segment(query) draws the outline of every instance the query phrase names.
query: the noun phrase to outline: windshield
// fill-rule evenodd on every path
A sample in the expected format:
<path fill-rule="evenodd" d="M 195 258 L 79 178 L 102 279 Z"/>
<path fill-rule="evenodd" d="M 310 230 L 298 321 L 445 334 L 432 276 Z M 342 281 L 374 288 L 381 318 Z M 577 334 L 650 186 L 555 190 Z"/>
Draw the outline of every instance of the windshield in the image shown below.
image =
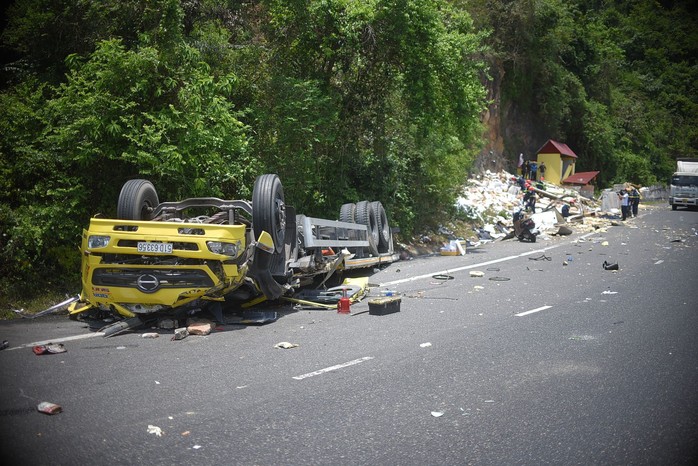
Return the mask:
<path fill-rule="evenodd" d="M 671 184 L 675 186 L 698 186 L 698 175 L 673 175 Z"/>

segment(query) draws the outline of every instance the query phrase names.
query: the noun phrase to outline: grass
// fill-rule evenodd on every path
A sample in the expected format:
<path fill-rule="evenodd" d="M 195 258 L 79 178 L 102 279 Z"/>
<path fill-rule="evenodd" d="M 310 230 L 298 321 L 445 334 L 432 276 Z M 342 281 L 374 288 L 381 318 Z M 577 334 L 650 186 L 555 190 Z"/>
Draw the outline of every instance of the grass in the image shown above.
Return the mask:
<path fill-rule="evenodd" d="M 25 297 L 11 297 L 4 295 L 0 295 L 0 320 L 11 320 L 21 318 L 17 310 L 23 310 L 23 315 L 33 315 L 59 303 L 78 293 L 69 294 L 64 291 L 50 290 L 38 291 L 31 296 Z"/>

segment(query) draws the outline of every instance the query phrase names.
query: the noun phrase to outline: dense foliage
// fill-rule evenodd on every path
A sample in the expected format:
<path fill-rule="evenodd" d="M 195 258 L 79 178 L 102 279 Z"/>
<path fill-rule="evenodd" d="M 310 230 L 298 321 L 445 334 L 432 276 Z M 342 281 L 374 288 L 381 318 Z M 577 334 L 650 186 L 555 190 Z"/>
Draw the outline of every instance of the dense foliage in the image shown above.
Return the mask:
<path fill-rule="evenodd" d="M 565 142 L 579 155 L 577 171 L 600 170 L 600 185 L 629 181 L 642 184 L 666 183 L 675 166 L 676 157 L 698 157 L 698 104 L 696 89 L 698 81 L 698 19 L 695 2 L 643 0 L 638 1 L 538 0 L 506 1 L 473 0 L 468 3 L 479 28 L 491 28 L 490 43 L 493 51 L 492 60 L 503 67 L 502 104 L 507 110 L 510 153 L 518 153 L 525 135 L 516 134 L 516 126 L 522 126 L 527 134 L 534 134 L 535 145 L 527 147 L 533 153 L 549 138 Z"/>
<path fill-rule="evenodd" d="M 260 173 L 279 173 L 288 199 L 300 212 L 335 218 L 341 203 L 381 199 L 394 223 L 407 233 L 436 223 L 447 216 L 475 157 L 487 143 L 481 123 L 493 69 L 499 69 L 502 101 L 488 103 L 501 109 L 509 153 L 516 154 L 527 137 L 539 145 L 550 137 L 566 142 L 580 155 L 578 170 L 602 170 L 601 183 L 627 180 L 647 184 L 666 179 L 677 156 L 697 156 L 696 53 L 698 28 L 690 2 L 517 0 L 17 0 L 7 11 L 8 22 L 1 37 L 6 64 L 0 72 L 0 265 L 5 275 L 0 294 L 21 293 L 49 281 L 75 291 L 80 233 L 92 214 L 115 215 L 117 194 L 125 180 L 137 177 L 151 178 L 164 201 L 202 195 L 249 199 L 254 178 Z"/>

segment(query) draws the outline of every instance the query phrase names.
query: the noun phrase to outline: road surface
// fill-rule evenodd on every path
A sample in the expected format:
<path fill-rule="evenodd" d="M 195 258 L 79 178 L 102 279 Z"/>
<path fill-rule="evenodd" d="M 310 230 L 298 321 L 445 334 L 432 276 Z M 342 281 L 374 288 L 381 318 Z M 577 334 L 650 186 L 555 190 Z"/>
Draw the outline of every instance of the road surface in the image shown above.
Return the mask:
<path fill-rule="evenodd" d="M 485 245 L 458 257 L 425 257 L 394 264 L 370 276 L 370 282 L 402 294 L 400 312 L 383 316 L 369 315 L 366 300 L 352 306 L 352 315 L 276 307 L 282 318 L 263 326 L 226 326 L 208 336 L 172 341 L 167 330 L 157 339 L 142 339 L 142 331 L 104 339 L 83 324 L 60 316 L 1 323 L 0 338 L 11 345 L 0 353 L 3 395 L 0 399 L 2 454 L 6 464 L 332 464 L 695 464 L 698 454 L 698 263 L 696 255 L 698 212 L 675 211 L 665 206 L 642 209 L 640 217 L 605 232 L 557 238 L 532 244 L 512 240 Z M 62 341 L 68 352 L 36 356 L 31 349 L 33 343 Z M 53 416 L 35 410 L 42 401 L 58 403 L 64 410 Z M 282 340 L 300 345 L 292 349 L 273 348 Z M 619 271 L 603 270 L 602 262 L 619 263 Z M 483 271 L 484 277 L 470 277 L 470 271 Z"/>

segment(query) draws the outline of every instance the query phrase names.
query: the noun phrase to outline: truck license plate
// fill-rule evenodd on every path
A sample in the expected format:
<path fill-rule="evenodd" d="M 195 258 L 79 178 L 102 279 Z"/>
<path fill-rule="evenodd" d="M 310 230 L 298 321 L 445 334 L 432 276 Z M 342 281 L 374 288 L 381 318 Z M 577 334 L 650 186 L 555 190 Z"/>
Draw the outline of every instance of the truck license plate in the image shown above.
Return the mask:
<path fill-rule="evenodd" d="M 171 254 L 173 251 L 173 244 L 171 243 L 142 242 L 137 242 L 137 248 L 138 252 L 145 253 L 162 253 Z"/>

